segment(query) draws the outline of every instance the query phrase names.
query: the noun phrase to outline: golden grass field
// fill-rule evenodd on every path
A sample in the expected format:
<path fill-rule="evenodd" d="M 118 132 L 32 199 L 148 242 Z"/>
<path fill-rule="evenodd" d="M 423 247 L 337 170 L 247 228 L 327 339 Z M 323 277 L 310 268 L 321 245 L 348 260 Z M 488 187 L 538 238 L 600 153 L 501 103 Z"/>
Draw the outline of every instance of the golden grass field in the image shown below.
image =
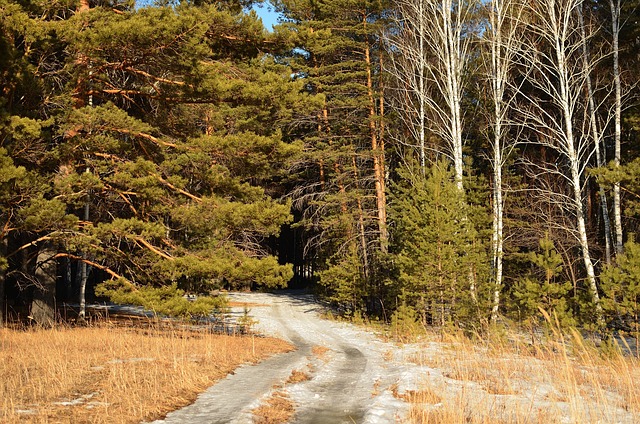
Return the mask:
<path fill-rule="evenodd" d="M 425 373 L 420 390 L 399 395 L 412 403 L 409 421 L 415 423 L 459 424 L 554 423 L 568 422 L 578 424 L 597 423 L 640 422 L 640 364 L 637 357 L 632 357 L 611 349 L 605 352 L 588 343 L 576 331 L 563 335 L 557 331 L 542 343 L 532 344 L 513 337 L 506 339 L 502 337 L 473 341 L 461 336 L 432 336 L 430 341 L 422 340 L 424 348 L 409 360 L 438 371 L 439 379 Z"/>
<path fill-rule="evenodd" d="M 162 417 L 170 411 L 191 403 L 198 394 L 243 363 L 255 362 L 276 353 L 291 350 L 291 345 L 278 339 L 246 336 L 242 337 L 209 334 L 167 326 L 125 327 L 102 324 L 94 327 L 81 328 L 31 329 L 20 330 L 0 329 L 0 423 L 137 423 Z"/>

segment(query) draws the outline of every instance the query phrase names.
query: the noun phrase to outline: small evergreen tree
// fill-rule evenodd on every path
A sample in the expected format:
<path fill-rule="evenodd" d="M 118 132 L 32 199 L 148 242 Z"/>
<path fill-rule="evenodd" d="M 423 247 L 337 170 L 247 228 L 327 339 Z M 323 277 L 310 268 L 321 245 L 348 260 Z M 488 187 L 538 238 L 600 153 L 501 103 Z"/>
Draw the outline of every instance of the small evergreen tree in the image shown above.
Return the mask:
<path fill-rule="evenodd" d="M 485 257 L 469 217 L 468 206 L 454 180 L 454 174 L 445 162 L 437 162 L 425 174 L 417 167 L 398 170 L 403 182 L 394 186 L 392 212 L 396 227 L 394 249 L 400 277 L 398 284 L 405 294 L 407 304 L 415 308 L 424 324 L 445 325 L 449 323 L 468 323 L 478 319 L 478 303 L 474 300 L 468 284 L 470 269 L 484 268 Z"/>
<path fill-rule="evenodd" d="M 529 262 L 537 267 L 531 274 L 521 279 L 513 288 L 513 294 L 519 319 L 533 327 L 540 325 L 544 320 L 544 316 L 540 313 L 540 309 L 544 310 L 551 316 L 556 315 L 561 326 L 568 326 L 575 325 L 575 321 L 569 308 L 566 297 L 572 287 L 571 282 L 558 282 L 557 278 L 563 271 L 563 259 L 556 250 L 553 241 L 549 239 L 548 234 L 539 241 L 539 252 L 530 252 L 527 256 Z"/>
<path fill-rule="evenodd" d="M 624 253 L 618 256 L 616 265 L 606 266 L 601 275 L 601 286 L 604 293 L 603 306 L 608 316 L 610 324 L 632 335 L 636 341 L 636 352 L 640 341 L 640 245 L 633 240 L 629 240 L 625 245 Z"/>

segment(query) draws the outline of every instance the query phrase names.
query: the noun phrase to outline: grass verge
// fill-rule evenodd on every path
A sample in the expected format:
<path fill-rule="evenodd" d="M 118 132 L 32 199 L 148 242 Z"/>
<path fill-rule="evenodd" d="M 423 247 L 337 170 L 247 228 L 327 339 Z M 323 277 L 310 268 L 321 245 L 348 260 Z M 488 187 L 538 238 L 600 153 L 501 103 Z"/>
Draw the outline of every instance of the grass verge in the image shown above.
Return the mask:
<path fill-rule="evenodd" d="M 48 330 L 31 330 L 19 331 L 0 328 L 0 422 L 43 423 L 47 422 L 100 423 L 133 423 L 160 418 L 170 411 L 189 404 L 205 389 L 243 363 L 259 361 L 275 353 L 291 350 L 292 346 L 278 339 L 254 337 L 238 337 L 206 334 L 187 329 L 148 326 L 147 328 L 113 328 L 105 325 L 87 328 L 60 328 Z"/>
<path fill-rule="evenodd" d="M 396 395 L 412 403 L 410 423 L 497 423 L 640 423 L 640 364 L 637 358 L 625 356 L 615 350 L 603 351 L 585 342 L 576 331 L 566 335 L 556 334 L 543 344 L 533 345 L 515 340 L 502 338 L 474 342 L 462 336 L 448 336 L 438 341 L 435 336 L 424 343 L 413 361 L 430 369 L 422 378 L 423 385 L 419 391 Z"/>

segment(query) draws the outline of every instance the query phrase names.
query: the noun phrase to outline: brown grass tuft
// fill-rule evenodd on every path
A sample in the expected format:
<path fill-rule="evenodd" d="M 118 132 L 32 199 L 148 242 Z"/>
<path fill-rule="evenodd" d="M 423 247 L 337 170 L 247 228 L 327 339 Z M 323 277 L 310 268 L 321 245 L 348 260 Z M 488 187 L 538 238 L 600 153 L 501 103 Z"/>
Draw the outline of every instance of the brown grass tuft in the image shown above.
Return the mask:
<path fill-rule="evenodd" d="M 404 400 L 410 403 L 417 404 L 425 404 L 434 405 L 439 403 L 442 399 L 441 397 L 430 388 L 426 388 L 421 390 L 413 391 L 415 390 L 408 390 L 402 393 L 399 393 L 398 386 L 399 385 L 395 384 L 390 387 L 392 393 L 395 398 Z"/>
<path fill-rule="evenodd" d="M 286 382 L 286 384 L 296 384 L 302 382 L 307 381 L 311 378 L 309 374 L 303 371 L 297 370 L 293 370 L 290 376 Z"/>
<path fill-rule="evenodd" d="M 89 327 L 85 328 L 18 331 L 0 328 L 0 422 L 40 423 L 45 422 L 104 423 L 133 423 L 160 418 L 170 411 L 191 403 L 199 393 L 243 363 L 256 362 L 274 353 L 292 350 L 291 346 L 280 340 L 269 338 L 250 338 L 213 335 L 182 329 L 158 328 L 149 327 L 143 330 L 132 328 Z"/>
<path fill-rule="evenodd" d="M 252 411 L 254 418 L 254 422 L 257 424 L 281 424 L 288 423 L 294 417 L 294 405 L 286 392 L 278 391 L 272 394 L 266 401 L 257 408 Z"/>
<path fill-rule="evenodd" d="M 317 358 L 326 362 L 328 360 L 327 358 L 327 354 L 330 350 L 330 349 L 324 346 L 316 345 L 312 347 L 312 351 L 313 355 L 317 357 Z"/>

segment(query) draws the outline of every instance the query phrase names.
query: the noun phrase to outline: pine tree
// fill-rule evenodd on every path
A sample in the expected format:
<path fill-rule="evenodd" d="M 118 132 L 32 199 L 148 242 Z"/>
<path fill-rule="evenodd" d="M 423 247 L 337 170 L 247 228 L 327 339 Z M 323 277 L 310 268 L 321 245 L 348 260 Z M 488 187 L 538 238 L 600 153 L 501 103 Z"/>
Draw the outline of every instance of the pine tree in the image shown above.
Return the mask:
<path fill-rule="evenodd" d="M 2 237 L 8 239 L 9 272 L 47 254 L 66 268 L 83 286 L 89 270 L 95 280 L 114 279 L 102 292 L 118 299 L 118 288 L 124 292 L 168 285 L 177 300 L 182 290 L 208 293 L 212 288 L 257 285 L 273 287 L 286 285 L 291 276 L 291 266 L 279 264 L 267 244 L 290 219 L 290 204 L 276 200 L 284 191 L 278 186 L 287 179 L 288 164 L 300 153 L 300 146 L 286 130 L 295 109 L 304 112 L 309 98 L 300 94 L 304 83 L 292 81 L 291 70 L 265 53 L 282 49 L 276 37 L 269 38 L 255 14 L 244 14 L 235 2 L 228 4 L 162 6 L 133 9 L 123 4 L 82 5 L 78 10 L 55 11 L 56 20 L 40 10 L 23 11 L 15 4 L 1 47 L 16 57 L 7 67 L 22 67 L 21 79 L 8 71 L 1 74 L 8 100 L 0 129 L 9 157 L 31 177 L 32 196 L 16 204 L 14 212 L 4 214 L 12 219 Z M 28 95 L 30 103 L 15 102 L 22 95 Z M 30 79 L 39 80 L 35 87 L 28 85 Z M 29 25 L 14 23 L 18 17 Z M 31 33 L 8 33 L 12 29 Z"/>
<path fill-rule="evenodd" d="M 569 308 L 567 297 L 573 286 L 570 282 L 558 281 L 558 276 L 562 273 L 564 261 L 555 248 L 553 241 L 546 235 L 539 243 L 539 252 L 530 252 L 528 256 L 529 262 L 537 267 L 532 274 L 521 279 L 513 289 L 513 295 L 516 301 L 518 316 L 520 320 L 533 326 L 541 325 L 544 317 L 540 314 L 540 310 L 544 311 L 550 316 L 556 317 L 562 326 L 568 326 L 575 325 L 575 321 Z"/>
<path fill-rule="evenodd" d="M 610 326 L 616 329 L 620 329 L 625 333 L 629 333 L 636 341 L 636 350 L 640 345 L 640 245 L 633 240 L 629 240 L 624 247 L 624 253 L 618 256 L 616 264 L 605 267 L 601 275 L 602 288 L 604 293 L 603 306 L 608 317 Z"/>
<path fill-rule="evenodd" d="M 340 298 L 345 287 L 329 276 L 335 274 L 329 269 L 340 266 L 343 272 L 348 269 L 352 274 L 347 280 L 360 287 L 353 287 L 348 291 L 364 296 L 356 303 L 369 308 L 378 308 L 382 290 L 376 264 L 380 253 L 386 252 L 388 243 L 386 215 L 386 189 L 384 133 L 384 101 L 380 76 L 382 55 L 379 36 L 385 2 L 354 0 L 342 0 L 338 2 L 299 2 L 281 1 L 276 4 L 288 20 L 283 26 L 296 34 L 298 48 L 291 64 L 304 81 L 309 92 L 322 97 L 325 103 L 308 119 L 305 162 L 301 165 L 303 178 L 293 194 L 294 200 L 303 211 L 305 225 L 312 234 L 310 242 L 326 272 L 320 274 L 321 282 L 331 296 Z M 354 254 L 358 257 L 358 266 L 353 266 Z"/>
<path fill-rule="evenodd" d="M 468 289 L 468 273 L 470 268 L 483 269 L 486 257 L 477 239 L 477 234 L 468 218 L 469 210 L 458 187 L 453 174 L 445 162 L 438 162 L 430 168 L 426 175 L 417 167 L 398 170 L 402 182 L 394 186 L 391 209 L 396 227 L 393 250 L 399 270 L 399 285 L 404 294 L 404 300 L 418 312 L 424 324 L 433 324 L 442 326 L 453 323 L 470 324 L 481 318 L 480 312 Z M 483 293 L 482 297 L 487 298 L 488 293 Z"/>

